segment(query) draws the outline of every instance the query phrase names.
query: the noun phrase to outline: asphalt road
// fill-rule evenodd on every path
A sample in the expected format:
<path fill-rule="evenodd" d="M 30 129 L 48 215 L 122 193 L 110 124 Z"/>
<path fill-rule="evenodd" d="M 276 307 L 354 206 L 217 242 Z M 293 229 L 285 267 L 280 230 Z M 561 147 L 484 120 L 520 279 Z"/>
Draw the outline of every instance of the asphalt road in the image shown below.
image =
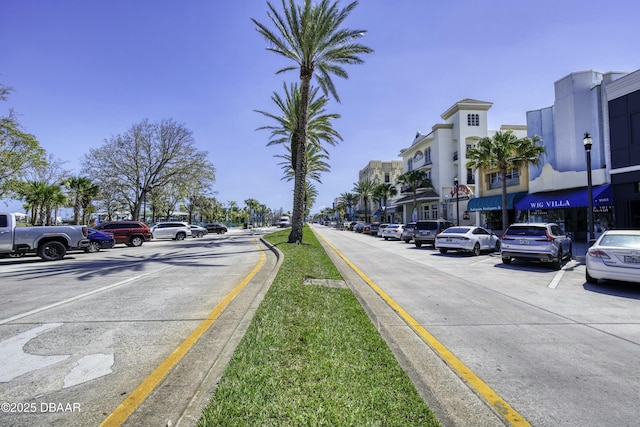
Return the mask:
<path fill-rule="evenodd" d="M 211 372 L 222 367 L 211 366 L 220 352 L 231 354 L 227 342 L 238 340 L 237 325 L 250 320 L 244 318 L 247 309 L 225 311 L 233 320 L 218 318 L 221 304 L 228 303 L 241 286 L 256 288 L 248 298 L 255 298 L 274 266 L 272 254 L 258 242 L 256 233 L 239 231 L 182 241 L 156 240 L 134 249 L 123 245 L 93 254 L 73 253 L 58 262 L 43 262 L 34 256 L 0 261 L 0 426 L 97 426 L 106 419 L 112 425 L 165 425 L 183 415 L 194 400 L 205 401 L 209 396 L 196 396 Z M 215 321 L 226 323 L 222 332 L 214 333 Z M 202 408 L 191 408 L 191 424 Z M 171 381 L 160 383 L 169 370 L 173 376 Z M 151 390 L 139 390 L 144 385 Z"/>
<path fill-rule="evenodd" d="M 443 345 L 475 375 L 517 411 L 527 425 L 556 427 L 637 426 L 640 422 L 640 368 L 640 286 L 614 282 L 589 285 L 584 280 L 584 265 L 575 259 L 566 263 L 562 270 L 555 271 L 544 265 L 519 263 L 504 265 L 497 254 L 486 254 L 476 257 L 460 254 L 443 255 L 430 247 L 416 248 L 412 245 L 315 225 L 317 233 L 329 242 L 395 302 Z"/>

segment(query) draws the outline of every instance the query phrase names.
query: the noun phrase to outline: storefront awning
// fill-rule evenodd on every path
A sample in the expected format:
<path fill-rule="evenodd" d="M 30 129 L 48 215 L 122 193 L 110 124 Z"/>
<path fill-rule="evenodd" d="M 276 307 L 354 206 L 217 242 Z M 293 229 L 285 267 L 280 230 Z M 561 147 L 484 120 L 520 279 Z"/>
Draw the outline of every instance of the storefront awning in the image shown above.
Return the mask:
<path fill-rule="evenodd" d="M 374 213 L 371 215 L 376 217 L 382 215 L 383 211 L 382 209 L 379 209 Z"/>
<path fill-rule="evenodd" d="M 529 194 L 524 197 L 515 204 L 516 209 L 521 210 L 554 209 L 563 209 L 588 206 L 588 188 L 578 188 L 580 189 L 567 190 L 552 192 Z M 592 188 L 593 202 L 593 206 L 613 206 L 613 191 L 611 185 L 607 184 L 594 187 Z"/>
<path fill-rule="evenodd" d="M 470 199 L 467 206 L 467 210 L 472 212 L 477 211 L 487 211 L 502 210 L 502 195 L 495 195 L 493 196 L 479 197 Z M 527 195 L 526 192 L 507 193 L 507 209 L 513 209 L 515 203 Z"/>

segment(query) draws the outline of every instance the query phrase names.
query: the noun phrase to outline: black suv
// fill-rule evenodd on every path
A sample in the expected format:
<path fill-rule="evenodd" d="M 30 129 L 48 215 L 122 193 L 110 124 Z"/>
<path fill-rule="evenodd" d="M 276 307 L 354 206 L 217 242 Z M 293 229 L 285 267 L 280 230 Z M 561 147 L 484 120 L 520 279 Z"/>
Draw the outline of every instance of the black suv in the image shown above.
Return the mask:
<path fill-rule="evenodd" d="M 415 227 L 413 231 L 413 237 L 415 246 L 419 248 L 424 244 L 435 245 L 435 238 L 437 234 L 454 225 L 453 223 L 445 220 L 420 220 L 415 223 Z"/>
<path fill-rule="evenodd" d="M 150 228 L 145 223 L 137 221 L 114 221 L 110 222 L 104 222 L 99 224 L 94 227 L 95 229 L 108 232 L 113 234 L 116 243 L 123 243 L 129 246 L 141 246 L 146 241 L 150 241 L 152 238 L 152 234 Z"/>

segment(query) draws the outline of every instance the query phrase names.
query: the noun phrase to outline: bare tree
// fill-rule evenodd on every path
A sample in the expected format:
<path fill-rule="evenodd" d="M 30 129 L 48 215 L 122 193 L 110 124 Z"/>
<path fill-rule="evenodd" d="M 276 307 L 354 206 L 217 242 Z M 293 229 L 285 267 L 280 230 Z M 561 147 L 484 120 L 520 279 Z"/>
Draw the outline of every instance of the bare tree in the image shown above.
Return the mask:
<path fill-rule="evenodd" d="M 141 208 L 148 194 L 154 190 L 172 185 L 179 187 L 188 183 L 198 181 L 210 183 L 215 182 L 215 167 L 207 158 L 208 152 L 197 150 L 191 130 L 171 119 L 166 119 L 154 124 L 146 119 L 131 126 L 128 131 L 105 140 L 100 148 L 90 150 L 83 160 L 83 172 L 100 183 L 117 180 L 121 198 L 126 201 L 133 219 L 139 218 Z"/>

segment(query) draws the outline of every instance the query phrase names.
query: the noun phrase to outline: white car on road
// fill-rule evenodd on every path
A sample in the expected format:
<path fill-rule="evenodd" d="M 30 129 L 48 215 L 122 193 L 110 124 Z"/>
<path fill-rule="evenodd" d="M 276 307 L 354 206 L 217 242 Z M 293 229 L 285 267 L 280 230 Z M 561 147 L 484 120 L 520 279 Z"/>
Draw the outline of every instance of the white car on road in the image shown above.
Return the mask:
<path fill-rule="evenodd" d="M 471 226 L 455 226 L 446 229 L 436 236 L 435 241 L 435 248 L 444 254 L 451 250 L 469 252 L 476 256 L 483 251 L 496 251 L 500 250 L 500 239 L 494 234 L 481 227 Z"/>

